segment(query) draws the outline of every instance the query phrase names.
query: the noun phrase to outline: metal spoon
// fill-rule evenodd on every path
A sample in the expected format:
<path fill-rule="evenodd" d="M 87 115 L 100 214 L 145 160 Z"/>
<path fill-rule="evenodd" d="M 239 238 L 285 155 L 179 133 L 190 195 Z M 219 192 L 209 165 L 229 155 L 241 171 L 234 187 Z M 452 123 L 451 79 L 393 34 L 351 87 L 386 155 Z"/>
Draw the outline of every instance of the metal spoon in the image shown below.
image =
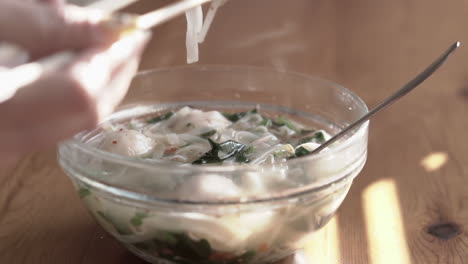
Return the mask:
<path fill-rule="evenodd" d="M 380 104 L 371 110 L 366 114 L 354 122 L 343 129 L 338 133 L 306 155 L 309 155 L 317 153 L 324 149 L 345 135 L 353 129 L 360 125 L 371 118 L 372 116 L 392 103 L 398 100 L 411 91 L 423 82 L 437 70 L 456 49 L 460 46 L 460 42 L 456 42 L 451 45 L 447 51 L 446 51 L 437 59 L 423 71 L 405 85 L 402 88 L 386 99 Z"/>

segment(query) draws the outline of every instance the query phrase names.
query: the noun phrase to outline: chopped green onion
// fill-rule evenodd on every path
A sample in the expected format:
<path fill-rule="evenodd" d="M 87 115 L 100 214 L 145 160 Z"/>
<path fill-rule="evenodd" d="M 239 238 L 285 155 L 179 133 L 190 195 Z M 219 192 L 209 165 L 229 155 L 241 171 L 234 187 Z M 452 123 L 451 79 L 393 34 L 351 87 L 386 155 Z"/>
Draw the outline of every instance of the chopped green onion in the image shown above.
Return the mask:
<path fill-rule="evenodd" d="M 308 134 L 316 132 L 316 130 L 301 129 L 300 132 L 301 135 L 308 135 Z"/>
<path fill-rule="evenodd" d="M 80 189 L 79 187 L 78 193 L 80 198 L 82 199 L 90 195 L 91 193 L 89 189 L 82 187 Z"/>
<path fill-rule="evenodd" d="M 168 119 L 174 115 L 174 112 L 171 111 L 171 112 L 166 113 L 159 116 L 157 116 L 147 120 L 146 122 L 149 124 L 154 124 Z"/>
<path fill-rule="evenodd" d="M 253 114 L 258 113 L 258 111 L 257 109 L 253 109 L 253 110 L 243 112 L 231 113 L 223 113 L 224 117 L 232 122 L 236 122 L 247 115 L 248 114 Z"/>
<path fill-rule="evenodd" d="M 280 116 L 277 121 L 273 121 L 272 124 L 278 127 L 285 126 L 292 130 L 297 131 L 297 128 L 292 121 L 288 120 L 286 117 L 282 116 Z"/>
<path fill-rule="evenodd" d="M 287 144 L 280 146 L 278 150 L 273 153 L 273 156 L 276 158 L 288 158 L 294 155 L 294 149 L 290 144 Z"/>
<path fill-rule="evenodd" d="M 246 154 L 252 154 L 253 153 L 255 149 L 253 145 L 250 145 L 246 152 Z"/>
<path fill-rule="evenodd" d="M 148 216 L 146 215 L 148 214 L 144 213 L 137 212 L 134 217 L 130 219 L 131 224 L 136 227 L 141 226 L 143 223 L 143 219 Z"/>
<path fill-rule="evenodd" d="M 295 156 L 297 157 L 301 157 L 306 155 L 310 153 L 310 151 L 309 151 L 305 148 L 301 146 L 301 147 L 296 148 L 295 152 Z"/>
<path fill-rule="evenodd" d="M 311 142 L 316 143 L 320 143 L 320 144 L 326 141 L 324 133 L 320 131 L 317 131 L 313 134 L 315 135 L 305 137 L 300 139 L 298 143 L 300 145 L 302 144 Z"/>
<path fill-rule="evenodd" d="M 265 118 L 265 116 L 260 124 L 262 126 L 268 127 L 272 125 L 272 123 L 271 119 Z"/>
<path fill-rule="evenodd" d="M 243 144 L 232 140 L 229 140 L 222 143 L 217 143 L 209 138 L 207 138 L 211 146 L 211 150 L 207 152 L 201 157 L 193 162 L 193 164 L 204 164 L 219 163 L 232 157 L 235 157 L 237 162 L 248 163 L 249 161 L 245 156 L 250 148 Z M 220 151 L 227 153 L 222 157 L 218 156 Z"/>
<path fill-rule="evenodd" d="M 132 244 L 137 248 L 157 254 L 158 257 L 174 262 L 186 264 L 235 264 L 248 263 L 255 257 L 256 252 L 252 250 L 247 251 L 237 255 L 215 250 L 206 239 L 197 240 L 183 233 L 162 232 L 152 239 L 143 242 L 139 242 Z"/>
<path fill-rule="evenodd" d="M 210 131 L 200 134 L 200 137 L 204 138 L 208 138 L 216 134 L 217 131 L 215 130 L 210 130 Z"/>

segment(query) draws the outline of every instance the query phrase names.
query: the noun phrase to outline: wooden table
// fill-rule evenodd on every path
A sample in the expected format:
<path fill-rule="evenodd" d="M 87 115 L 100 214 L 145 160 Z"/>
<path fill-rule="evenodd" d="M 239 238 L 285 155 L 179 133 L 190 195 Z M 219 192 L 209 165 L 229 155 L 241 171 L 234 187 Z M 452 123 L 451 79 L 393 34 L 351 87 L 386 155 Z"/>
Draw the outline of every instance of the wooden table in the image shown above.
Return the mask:
<path fill-rule="evenodd" d="M 371 123 L 368 161 L 337 215 L 306 249 L 311 263 L 380 264 L 393 263 L 468 263 L 468 159 L 468 144 L 466 140 L 468 125 L 468 45 L 464 45 L 445 66 L 426 83 L 392 108 L 382 113 Z M 353 90 L 372 106 L 413 76 L 455 40 L 468 41 L 468 1 L 456 0 L 441 1 L 435 0 L 363 0 L 343 1 L 321 0 L 233 0 L 223 8 L 201 50 L 201 63 L 244 64 L 265 66 L 309 73 L 338 82 Z M 0 169 L 0 263 L 35 263 L 127 264 L 144 263 L 126 251 L 98 227 L 81 204 L 70 183 L 57 165 L 54 149 L 26 156 L 15 166 Z M 141 65 L 145 69 L 184 63 L 184 19 L 180 18 L 158 29 Z M 147 0 L 131 7 L 130 11 L 141 12 L 164 3 L 164 1 Z"/>

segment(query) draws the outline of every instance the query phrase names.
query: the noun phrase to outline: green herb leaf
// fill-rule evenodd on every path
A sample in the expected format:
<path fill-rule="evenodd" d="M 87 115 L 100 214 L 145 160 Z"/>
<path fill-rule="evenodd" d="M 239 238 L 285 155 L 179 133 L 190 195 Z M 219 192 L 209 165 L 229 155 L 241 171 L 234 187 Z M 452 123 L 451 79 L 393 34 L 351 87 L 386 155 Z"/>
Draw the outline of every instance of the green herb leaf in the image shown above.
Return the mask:
<path fill-rule="evenodd" d="M 248 114 L 253 114 L 258 113 L 258 111 L 257 109 L 253 109 L 253 110 L 243 112 L 231 113 L 223 113 L 224 117 L 225 117 L 232 122 L 236 122 L 247 115 Z"/>
<path fill-rule="evenodd" d="M 136 158 L 143 159 L 151 159 L 153 157 L 153 153 L 151 152 L 147 152 L 149 153 L 145 153 L 139 156 L 136 156 Z"/>
<path fill-rule="evenodd" d="M 80 187 L 78 191 L 79 197 L 82 199 L 90 195 L 91 194 L 90 190 L 84 187 Z"/>
<path fill-rule="evenodd" d="M 147 120 L 146 122 L 149 124 L 154 124 L 168 119 L 174 115 L 174 112 L 170 111 L 172 112 L 168 112 L 159 116 L 157 116 Z"/>
<path fill-rule="evenodd" d="M 292 130 L 297 131 L 297 128 L 292 121 L 288 120 L 286 117 L 282 116 L 280 116 L 277 121 L 272 121 L 272 123 L 273 125 L 278 127 L 285 126 Z"/>
<path fill-rule="evenodd" d="M 248 163 L 251 161 L 244 155 L 238 155 L 235 160 L 236 162 L 241 163 Z"/>
<path fill-rule="evenodd" d="M 175 245 L 177 242 L 177 238 L 174 234 L 167 232 L 163 232 L 159 234 L 157 239 L 163 242 L 165 242 L 169 244 L 170 245 Z"/>
<path fill-rule="evenodd" d="M 255 146 L 251 145 L 247 148 L 242 149 L 239 153 L 236 154 L 236 160 L 234 161 L 241 163 L 249 163 L 250 161 L 250 159 L 246 156 L 253 153 L 254 151 L 254 147 Z"/>
<path fill-rule="evenodd" d="M 209 138 L 207 140 L 209 141 L 211 148 L 211 150 L 207 152 L 201 157 L 193 162 L 193 164 L 204 164 L 219 163 L 222 161 L 219 157 L 218 154 L 220 150 L 220 145 Z"/>
<path fill-rule="evenodd" d="M 239 153 L 245 149 L 247 149 L 245 145 L 235 141 L 229 140 L 225 142 L 224 142 L 219 145 L 221 150 L 227 154 L 220 159 L 225 160 L 234 156 Z"/>
<path fill-rule="evenodd" d="M 248 149 L 246 150 L 246 154 L 252 154 L 253 153 L 255 149 L 253 145 L 250 145 Z"/>
<path fill-rule="evenodd" d="M 237 162 L 241 162 L 246 163 L 250 161 L 245 156 L 250 148 L 243 144 L 235 141 L 229 140 L 220 144 L 219 144 L 208 138 L 208 140 L 211 146 L 211 150 L 206 153 L 200 158 L 193 162 L 193 164 L 204 164 L 219 163 L 223 161 L 232 157 L 235 157 Z M 222 157 L 219 157 L 220 151 L 224 152 L 226 154 Z"/>
<path fill-rule="evenodd" d="M 140 249 L 147 251 L 148 254 L 154 254 L 161 258 L 178 263 L 185 264 L 238 264 L 247 263 L 255 257 L 256 253 L 255 251 L 247 251 L 240 255 L 235 256 L 224 252 L 215 251 L 207 240 L 203 239 L 199 240 L 195 240 L 186 234 L 166 232 L 161 232 L 156 238 L 145 242 L 140 242 L 132 244 Z M 212 256 L 220 256 L 214 258 Z M 165 237 L 170 239 L 163 238 Z"/>
<path fill-rule="evenodd" d="M 300 139 L 298 143 L 298 145 L 300 145 L 306 143 L 310 143 L 310 142 L 314 143 L 318 143 L 320 144 L 325 142 L 325 135 L 320 131 L 316 131 L 312 136 L 308 136 Z"/>
<path fill-rule="evenodd" d="M 132 233 L 129 228 L 126 227 L 118 224 L 108 215 L 101 211 L 99 211 L 95 212 L 107 222 L 114 227 L 117 232 L 121 235 L 131 235 Z"/>
<path fill-rule="evenodd" d="M 215 130 L 210 130 L 210 131 L 200 134 L 200 137 L 204 138 L 208 138 L 216 134 L 217 131 Z"/>
<path fill-rule="evenodd" d="M 295 155 L 294 150 L 294 149 L 291 145 L 287 144 L 283 146 L 278 150 L 273 153 L 273 154 L 275 158 L 290 158 L 290 157 Z"/>
<path fill-rule="evenodd" d="M 308 135 L 308 134 L 316 132 L 318 130 L 311 130 L 305 129 L 301 129 L 300 132 L 301 135 Z"/>
<path fill-rule="evenodd" d="M 186 253 L 189 253 L 184 257 L 191 257 L 194 259 L 206 259 L 211 255 L 212 251 L 212 249 L 208 241 L 204 239 L 197 241 L 193 240 L 188 236 L 184 234 L 180 234 L 179 237 L 177 246 L 182 249 L 185 249 Z"/>
<path fill-rule="evenodd" d="M 272 124 L 272 120 L 268 118 L 263 117 L 263 119 L 260 123 L 259 125 L 261 126 L 270 127 Z"/>
<path fill-rule="evenodd" d="M 295 156 L 298 157 L 304 156 L 310 153 L 310 151 L 309 151 L 303 147 L 301 146 L 302 147 L 298 147 L 295 151 Z"/>
<path fill-rule="evenodd" d="M 143 219 L 147 217 L 147 214 L 145 213 L 137 212 L 134 217 L 131 218 L 130 221 L 131 224 L 136 227 L 141 226 L 143 223 Z"/>

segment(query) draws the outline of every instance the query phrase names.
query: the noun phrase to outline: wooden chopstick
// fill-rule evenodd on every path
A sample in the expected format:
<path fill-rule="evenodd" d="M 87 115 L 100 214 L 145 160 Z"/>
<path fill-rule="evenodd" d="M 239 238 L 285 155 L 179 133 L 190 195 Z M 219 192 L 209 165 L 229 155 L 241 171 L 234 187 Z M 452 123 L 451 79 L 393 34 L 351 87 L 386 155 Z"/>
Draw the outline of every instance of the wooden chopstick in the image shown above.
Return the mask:
<path fill-rule="evenodd" d="M 136 17 L 135 18 L 131 26 L 135 27 L 139 29 L 150 29 L 167 21 L 175 17 L 183 14 L 187 11 L 203 4 L 212 1 L 210 0 L 181 0 L 174 3 L 168 5 L 158 9 Z M 140 0 L 100 0 L 102 1 L 95 2 L 87 6 L 88 7 L 98 9 L 103 11 L 109 14 L 113 13 L 125 7 Z"/>
<path fill-rule="evenodd" d="M 203 4 L 212 1 L 210 0 L 180 0 L 180 1 L 139 16 L 137 17 L 135 22 L 135 26 L 140 29 L 150 29 L 167 21 L 175 17 L 183 14 L 187 11 Z"/>
<path fill-rule="evenodd" d="M 107 13 L 113 13 L 122 9 L 140 0 L 99 0 L 101 1 L 94 2 L 87 6 L 87 7 L 91 8 L 98 9 Z"/>
<path fill-rule="evenodd" d="M 182 14 L 186 11 L 210 1 L 212 0 L 181 0 L 175 3 L 139 16 L 133 19 L 133 25 L 128 25 L 126 29 L 149 29 L 165 22 L 177 16 Z M 44 58 L 39 61 L 39 63 L 53 67 L 57 67 L 57 65 L 64 65 L 74 57 L 75 53 L 71 51 L 63 51 Z M 106 12 L 112 13 L 138 0 L 102 0 L 89 6 L 90 7 L 106 8 Z M 125 31 L 123 27 L 121 31 Z"/>
<path fill-rule="evenodd" d="M 167 6 L 140 16 L 137 16 L 134 20 L 133 28 L 148 29 L 163 23 L 177 16 L 182 14 L 186 11 L 210 1 L 212 0 L 182 0 Z M 43 69 L 55 69 L 64 66 L 76 56 L 76 53 L 72 51 L 63 51 L 58 53 L 57 53 L 41 59 L 38 61 L 29 63 L 21 66 L 13 70 L 19 76 L 27 74 L 31 67 L 36 67 L 40 64 Z M 87 6 L 95 9 L 96 8 L 110 14 L 119 10 L 139 0 L 102 0 Z M 15 92 L 18 90 L 22 83 L 18 83 L 14 88 Z"/>

